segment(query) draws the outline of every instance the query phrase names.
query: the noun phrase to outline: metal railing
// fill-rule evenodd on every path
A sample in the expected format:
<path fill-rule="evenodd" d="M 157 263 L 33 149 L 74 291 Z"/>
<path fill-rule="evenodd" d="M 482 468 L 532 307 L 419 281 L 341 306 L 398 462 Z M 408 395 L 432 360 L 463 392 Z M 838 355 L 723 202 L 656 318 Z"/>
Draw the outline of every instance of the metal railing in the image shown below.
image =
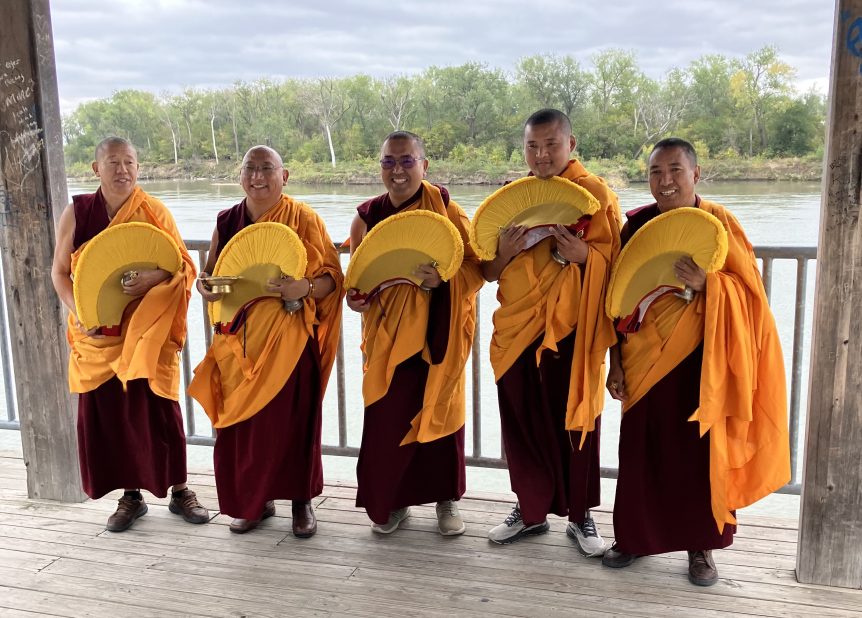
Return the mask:
<path fill-rule="evenodd" d="M 801 489 L 797 471 L 799 456 L 799 440 L 801 420 L 801 392 L 804 376 L 807 372 L 803 362 L 804 321 L 807 307 L 807 282 L 810 262 L 817 259 L 816 247 L 771 246 L 755 248 L 755 254 L 762 262 L 762 275 L 767 294 L 772 304 L 772 285 L 775 261 L 796 261 L 796 269 L 789 413 L 792 480 L 779 493 L 799 494 Z M 507 467 L 504 451 L 501 446 L 501 457 L 483 456 L 482 441 L 481 369 L 481 341 L 483 329 L 482 319 L 477 321 L 471 358 L 472 404 L 471 416 L 472 448 L 465 458 L 468 466 L 503 469 Z M 337 418 L 338 444 L 323 444 L 322 451 L 327 455 L 357 457 L 360 448 L 348 443 L 347 424 L 346 372 L 344 356 L 344 329 L 338 343 L 335 371 L 337 386 Z M 194 402 L 187 391 L 184 395 L 187 439 L 188 444 L 212 446 L 215 440 L 215 432 L 210 427 L 209 436 L 197 433 Z M 0 310 L 0 345 L 2 349 L 3 378 L 6 385 L 12 383 L 11 361 L 8 351 L 8 335 L 5 310 Z M 6 419 L 0 419 L 0 429 L 19 429 L 12 389 L 6 388 Z M 185 243 L 190 252 L 197 252 L 200 269 L 206 264 L 209 241 L 191 240 Z M 188 341 L 181 354 L 181 363 L 184 384 L 188 384 L 192 375 L 191 354 Z M 212 336 L 205 304 L 203 302 L 203 336 L 206 347 L 210 347 Z M 602 467 L 601 472 L 603 478 L 617 478 L 617 468 Z M 189 341 L 197 335 L 189 332 Z M 361 368 L 352 368 L 359 376 Z M 477 298 L 477 315 L 481 308 Z M 342 254 L 347 253 L 347 249 L 339 248 Z"/>

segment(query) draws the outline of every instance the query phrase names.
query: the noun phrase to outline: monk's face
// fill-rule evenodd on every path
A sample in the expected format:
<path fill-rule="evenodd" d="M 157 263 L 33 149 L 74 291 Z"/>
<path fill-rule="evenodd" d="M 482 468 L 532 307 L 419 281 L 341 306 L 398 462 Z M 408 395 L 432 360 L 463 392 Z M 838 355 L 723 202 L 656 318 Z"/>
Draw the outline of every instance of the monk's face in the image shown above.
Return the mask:
<path fill-rule="evenodd" d="M 532 125 L 525 127 L 524 138 L 524 153 L 525 161 L 531 171 L 535 176 L 545 179 L 561 174 L 566 168 L 576 145 L 576 139 L 557 122 L 553 122 L 537 125 Z"/>
<path fill-rule="evenodd" d="M 247 203 L 256 206 L 269 207 L 275 204 L 281 197 L 283 188 L 287 181 L 289 175 L 283 164 L 279 155 L 273 149 L 256 147 L 248 151 L 243 160 L 240 175 L 240 183 L 246 195 Z"/>
<path fill-rule="evenodd" d="M 427 170 L 428 162 L 415 140 L 408 138 L 406 139 L 393 139 L 385 141 L 381 150 L 381 161 L 393 160 L 396 164 L 391 169 L 387 169 L 381 165 L 381 179 L 387 190 L 393 205 L 399 206 L 411 197 L 418 191 Z M 405 167 L 402 163 L 403 158 L 409 156 L 415 160 L 413 166 Z"/>
<path fill-rule="evenodd" d="M 684 149 L 677 147 L 659 148 L 651 154 L 649 161 L 649 182 L 651 192 L 662 212 L 677 208 L 695 206 L 695 186 L 700 177 L 700 167 L 691 160 Z"/>
<path fill-rule="evenodd" d="M 134 189 L 137 181 L 139 167 L 136 152 L 131 146 L 123 144 L 107 144 L 101 150 L 97 160 L 93 162 L 92 168 L 100 180 L 100 185 L 104 196 L 109 203 L 116 204 L 121 204 L 126 201 Z"/>

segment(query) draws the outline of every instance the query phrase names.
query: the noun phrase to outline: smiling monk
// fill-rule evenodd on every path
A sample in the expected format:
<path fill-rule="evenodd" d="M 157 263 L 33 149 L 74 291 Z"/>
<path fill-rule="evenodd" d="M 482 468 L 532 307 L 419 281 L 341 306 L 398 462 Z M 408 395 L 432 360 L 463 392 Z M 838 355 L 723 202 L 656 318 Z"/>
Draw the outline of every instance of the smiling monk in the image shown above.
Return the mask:
<path fill-rule="evenodd" d="M 752 248 L 736 218 L 721 205 L 700 198 L 694 189 L 701 175 L 693 145 L 677 137 L 659 140 L 649 158 L 649 184 L 655 203 L 628 212 L 622 235 L 623 245 L 650 220 L 675 208 L 694 207 L 716 216 L 728 233 L 728 254 L 723 268 L 708 275 L 688 256 L 675 263 L 676 278 L 696 292 L 690 303 L 674 295 L 666 295 L 649 306 L 638 331 L 627 333 L 611 351 L 607 387 L 612 396 L 624 403 L 619 446 L 619 473 L 614 511 L 615 545 L 603 556 L 604 565 L 618 569 L 629 565 L 639 556 L 687 550 L 689 560 L 688 579 L 697 586 L 715 585 L 719 575 L 711 551 L 731 545 L 736 527 L 735 509 L 749 505 L 784 485 L 790 478 L 785 372 L 780 344 Z"/>
<path fill-rule="evenodd" d="M 75 196 L 60 218 L 51 276 L 56 290 L 69 312 L 67 337 L 70 345 L 69 380 L 72 392 L 79 393 L 77 429 L 80 464 L 84 491 L 92 498 L 98 498 L 115 489 L 126 488 L 115 513 L 108 518 L 107 530 L 118 532 L 128 528 L 149 510 L 139 489 L 145 489 L 162 498 L 173 485 L 169 509 L 191 523 L 207 523 L 209 515 L 186 485 L 186 443 L 179 403 L 179 352 L 186 336 L 186 314 L 195 268 L 168 209 L 158 200 L 137 187 L 138 165 L 137 154 L 129 140 L 111 136 L 97 146 L 92 167 L 101 184 L 95 193 Z M 180 249 L 183 265 L 175 275 L 162 270 L 138 270 L 138 277 L 123 282 L 123 291 L 135 299 L 126 309 L 119 336 L 103 336 L 99 327 L 87 331 L 78 323 L 71 274 L 86 244 L 104 229 L 126 222 L 147 222 L 169 234 Z"/>
<path fill-rule="evenodd" d="M 364 507 L 373 522 L 372 531 L 385 535 L 394 531 L 409 514 L 409 506 L 436 501 L 439 533 L 458 536 L 466 530 L 455 503 L 465 491 L 464 438 L 465 391 L 464 367 L 471 348 L 475 323 L 475 297 L 482 283 L 478 260 L 468 245 L 469 223 L 463 211 L 445 189 L 424 180 L 428 164 L 420 136 L 401 130 L 386 137 L 381 150 L 381 177 L 387 192 L 360 205 L 350 231 L 351 250 L 358 247 L 365 235 L 388 216 L 412 210 L 429 210 L 446 217 L 455 225 L 465 246 L 463 263 L 457 274 L 445 283 L 431 264 L 421 266 L 416 274 L 423 282 L 422 288 L 405 284 L 388 287 L 367 302 L 349 290 L 347 298 L 348 307 L 363 314 L 363 350 L 367 358 L 363 383 L 365 410 L 362 440 L 357 467 L 357 506 Z"/>
<path fill-rule="evenodd" d="M 602 179 L 588 172 L 577 159 L 569 159 L 577 144 L 569 118 L 557 109 L 543 109 L 530 116 L 524 126 L 524 157 L 531 174 L 543 180 L 558 176 L 569 180 L 591 193 L 600 204 L 583 239 L 558 225 L 552 236 L 527 249 L 525 226 L 511 226 L 501 231 L 496 258 L 482 264 L 485 279 L 499 282 L 491 348 L 491 361 L 497 382 L 502 432 L 512 488 L 519 500 L 509 516 L 487 535 L 492 542 L 506 544 L 549 530 L 547 513 L 568 517 L 567 534 L 586 557 L 602 556 L 605 545 L 588 510 L 600 503 L 599 418 L 603 405 L 603 374 L 606 351 L 616 340 L 612 323 L 604 314 L 605 295 L 611 264 L 619 250 L 618 198 Z"/>
<path fill-rule="evenodd" d="M 293 535 L 304 539 L 316 534 L 317 524 L 311 502 L 323 489 L 321 446 L 322 401 L 335 355 L 340 329 L 343 278 L 338 255 L 321 218 L 307 205 L 282 193 L 289 176 L 277 151 L 265 146 L 255 146 L 244 155 L 239 181 L 247 197 L 238 204 L 218 214 L 203 278 L 211 272 L 225 246 L 239 231 L 261 222 L 282 223 L 296 232 L 307 253 L 307 266 L 303 278 L 285 277 L 269 281 L 269 291 L 277 292 L 280 297 L 263 297 L 238 313 L 228 328 L 218 328 L 206 356 L 197 368 L 188 392 L 202 405 L 218 433 L 214 449 L 214 464 L 220 511 L 233 517 L 231 532 L 243 534 L 275 514 L 275 499 L 292 499 Z M 206 301 L 213 302 L 222 298 L 199 278 L 198 290 Z M 284 301 L 301 303 L 299 309 L 291 313 L 286 310 Z"/>

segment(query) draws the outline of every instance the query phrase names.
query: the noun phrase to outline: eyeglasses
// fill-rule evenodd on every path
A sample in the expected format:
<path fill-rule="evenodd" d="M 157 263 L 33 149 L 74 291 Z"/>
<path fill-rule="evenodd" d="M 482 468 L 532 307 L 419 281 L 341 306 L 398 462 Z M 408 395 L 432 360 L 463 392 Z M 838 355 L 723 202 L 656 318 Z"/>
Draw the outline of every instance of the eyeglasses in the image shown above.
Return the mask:
<path fill-rule="evenodd" d="M 283 168 L 281 166 L 275 167 L 276 166 L 266 165 L 261 167 L 246 165 L 242 166 L 242 172 L 248 175 L 252 175 L 257 172 L 261 173 L 262 175 L 267 176 L 274 174 L 278 170 Z"/>
<path fill-rule="evenodd" d="M 420 161 L 425 160 L 425 157 L 420 157 L 416 158 L 410 155 L 404 155 L 398 159 L 391 157 L 383 157 L 380 161 L 381 168 L 386 170 L 393 169 L 399 164 L 404 169 L 411 169 Z"/>

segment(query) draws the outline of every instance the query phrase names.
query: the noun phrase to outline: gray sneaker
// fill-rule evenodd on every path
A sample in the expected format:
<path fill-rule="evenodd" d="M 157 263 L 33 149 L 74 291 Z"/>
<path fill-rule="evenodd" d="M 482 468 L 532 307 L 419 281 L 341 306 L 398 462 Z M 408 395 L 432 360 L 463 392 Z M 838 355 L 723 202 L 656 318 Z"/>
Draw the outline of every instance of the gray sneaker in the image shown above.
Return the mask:
<path fill-rule="evenodd" d="M 577 543 L 578 551 L 586 557 L 601 557 L 605 552 L 606 548 L 605 543 L 596 528 L 594 521 L 588 513 L 581 526 L 573 522 L 569 522 L 566 529 L 566 534 Z"/>
<path fill-rule="evenodd" d="M 507 544 L 512 543 L 528 535 L 536 535 L 546 533 L 550 528 L 549 524 L 546 520 L 542 523 L 525 526 L 520 512 L 519 505 L 516 504 L 509 516 L 507 516 L 503 523 L 491 529 L 488 535 L 489 540 L 498 544 Z"/>
<path fill-rule="evenodd" d="M 441 535 L 447 536 L 451 536 L 463 534 L 465 530 L 465 525 L 461 517 L 456 503 L 450 499 L 446 501 L 438 502 L 436 506 L 436 511 L 439 531 Z"/>
<path fill-rule="evenodd" d="M 404 508 L 391 512 L 388 521 L 382 525 L 374 523 L 371 527 L 373 532 L 381 534 L 389 534 L 395 531 L 406 518 L 409 517 L 410 513 L 409 507 L 404 507 Z"/>

